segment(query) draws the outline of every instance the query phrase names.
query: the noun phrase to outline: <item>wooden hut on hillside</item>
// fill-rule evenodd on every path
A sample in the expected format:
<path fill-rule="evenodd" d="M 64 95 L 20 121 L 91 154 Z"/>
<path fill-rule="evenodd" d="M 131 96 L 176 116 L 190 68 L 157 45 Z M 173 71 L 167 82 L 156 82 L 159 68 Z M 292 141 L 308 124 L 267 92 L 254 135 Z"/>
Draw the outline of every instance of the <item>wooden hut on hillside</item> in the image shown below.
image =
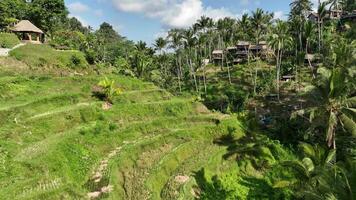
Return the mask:
<path fill-rule="evenodd" d="M 244 60 L 247 60 L 248 58 L 249 51 L 251 44 L 249 42 L 245 41 L 239 41 L 237 45 L 236 46 L 237 50 L 236 57 L 240 62 Z"/>
<path fill-rule="evenodd" d="M 22 20 L 13 27 L 10 30 L 15 33 L 21 34 L 21 40 L 25 42 L 36 43 L 41 44 L 44 39 L 44 32 L 40 29 L 27 20 Z"/>
<path fill-rule="evenodd" d="M 223 50 L 214 50 L 212 53 L 212 58 L 213 60 L 215 65 L 219 65 L 220 64 L 222 65 L 223 60 L 224 52 Z"/>

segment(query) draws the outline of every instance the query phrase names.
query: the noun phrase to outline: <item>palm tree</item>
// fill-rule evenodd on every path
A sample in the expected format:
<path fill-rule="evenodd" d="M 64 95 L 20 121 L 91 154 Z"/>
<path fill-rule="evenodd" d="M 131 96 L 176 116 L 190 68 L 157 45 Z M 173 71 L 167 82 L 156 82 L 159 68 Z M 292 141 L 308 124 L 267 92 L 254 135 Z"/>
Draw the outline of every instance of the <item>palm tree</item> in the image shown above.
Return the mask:
<path fill-rule="evenodd" d="M 321 51 L 322 42 L 322 38 L 323 32 L 322 34 L 323 27 L 323 23 L 327 13 L 326 10 L 327 2 L 325 2 L 321 3 L 320 0 L 319 0 L 318 13 L 318 40 L 319 54 Z"/>
<path fill-rule="evenodd" d="M 250 19 L 248 15 L 249 14 L 243 14 L 241 18 L 238 22 L 238 27 L 239 25 L 242 40 L 247 41 L 249 38 L 249 34 L 251 30 L 251 24 Z"/>
<path fill-rule="evenodd" d="M 356 138 L 356 124 L 354 121 L 354 117 L 356 113 L 356 97 L 348 95 L 347 78 L 346 70 L 342 68 L 337 68 L 331 69 L 321 68 L 317 71 L 319 75 L 314 88 L 310 93 L 315 106 L 299 111 L 298 114 L 308 113 L 310 116 L 310 122 L 312 122 L 312 128 L 323 127 L 326 133 L 326 140 L 329 147 L 336 149 L 336 134 L 338 130 L 349 133 Z"/>
<path fill-rule="evenodd" d="M 196 91 L 197 92 L 199 91 L 197 82 L 195 70 L 193 66 L 192 57 L 193 57 L 192 52 L 192 50 L 195 46 L 197 42 L 197 39 L 193 30 L 191 29 L 186 29 L 183 34 L 184 42 L 184 46 L 187 50 L 188 54 L 187 55 L 187 63 L 190 68 L 194 83 Z"/>
<path fill-rule="evenodd" d="M 254 35 L 256 44 L 259 44 L 260 39 L 262 32 L 262 27 L 264 22 L 263 19 L 264 12 L 263 10 L 258 8 L 256 11 L 252 12 L 251 24 L 253 28 L 254 32 Z"/>
<path fill-rule="evenodd" d="M 312 145 L 305 143 L 299 145 L 305 158 L 300 161 L 298 160 L 282 162 L 282 166 L 291 170 L 291 172 L 295 175 L 296 179 L 284 179 L 274 182 L 274 188 L 281 188 L 290 187 L 297 191 L 294 192 L 298 198 L 310 200 L 313 199 L 334 199 L 347 200 L 354 199 L 353 189 L 355 189 L 356 167 L 356 161 L 348 161 L 344 163 L 340 162 L 336 162 L 336 150 L 327 150 L 318 145 Z"/>
<path fill-rule="evenodd" d="M 302 34 L 304 24 L 307 16 L 312 9 L 312 3 L 308 0 L 293 0 L 292 4 L 291 2 L 290 4 L 291 10 L 289 18 L 290 18 L 290 21 L 294 21 L 297 34 L 298 35 L 300 51 L 301 50 L 303 49 Z"/>
<path fill-rule="evenodd" d="M 182 39 L 181 30 L 177 29 L 174 29 L 169 32 L 169 37 L 171 40 L 171 46 L 169 46 L 175 50 L 176 60 L 177 71 L 178 81 L 180 92 L 182 92 L 181 82 L 182 80 L 183 74 L 182 70 L 181 57 L 181 51 L 180 49 L 182 45 Z"/>
<path fill-rule="evenodd" d="M 154 45 L 155 49 L 159 51 L 159 52 L 161 56 L 164 52 L 163 53 L 165 46 L 166 48 L 167 42 L 164 38 L 160 37 L 155 40 L 155 44 Z"/>
<path fill-rule="evenodd" d="M 155 45 L 154 43 L 155 50 L 158 50 L 159 52 L 159 56 L 158 56 L 160 61 L 161 62 L 159 62 L 161 66 L 164 70 L 164 74 L 167 75 L 167 69 L 166 65 L 164 61 L 165 54 L 164 53 L 164 48 L 166 47 L 167 43 L 167 42 L 164 38 L 160 37 L 155 40 Z"/>
<path fill-rule="evenodd" d="M 138 41 L 135 45 L 136 50 L 141 51 L 146 51 L 147 50 L 147 46 L 146 42 L 140 41 Z"/>
<path fill-rule="evenodd" d="M 304 27 L 304 34 L 306 41 L 305 48 L 305 52 L 307 56 L 307 58 L 311 71 L 313 75 L 313 78 L 315 78 L 314 71 L 314 69 L 312 65 L 308 55 L 309 53 L 309 47 L 314 35 L 314 31 L 315 29 L 314 25 L 311 21 L 307 21 Z"/>
<path fill-rule="evenodd" d="M 270 46 L 272 46 L 275 50 L 277 54 L 276 57 L 276 76 L 277 90 L 278 100 L 280 100 L 280 93 L 279 89 L 280 89 L 279 85 L 280 79 L 280 69 L 282 61 L 283 55 L 285 49 L 292 44 L 292 38 L 289 36 L 288 31 L 288 24 L 285 22 L 278 20 L 276 26 L 273 30 L 273 32 L 269 39 Z"/>

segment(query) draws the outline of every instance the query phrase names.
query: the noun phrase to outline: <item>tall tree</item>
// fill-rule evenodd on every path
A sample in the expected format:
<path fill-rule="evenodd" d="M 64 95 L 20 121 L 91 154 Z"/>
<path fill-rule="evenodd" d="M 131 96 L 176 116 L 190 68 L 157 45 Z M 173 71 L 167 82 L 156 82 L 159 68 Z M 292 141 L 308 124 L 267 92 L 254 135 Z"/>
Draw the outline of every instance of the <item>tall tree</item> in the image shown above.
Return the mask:
<path fill-rule="evenodd" d="M 29 9 L 27 15 L 32 22 L 37 26 L 49 34 L 56 30 L 57 27 L 64 23 L 68 14 L 68 12 L 65 6 L 65 4 L 64 0 L 36 0 L 31 3 L 29 3 Z"/>
<path fill-rule="evenodd" d="M 280 89 L 279 85 L 280 81 L 280 77 L 281 65 L 284 52 L 288 46 L 292 45 L 292 39 L 289 34 L 288 31 L 288 24 L 285 22 L 278 20 L 276 26 L 274 29 L 269 39 L 269 44 L 275 49 L 276 53 L 276 80 L 277 88 L 278 100 L 280 100 Z"/>
<path fill-rule="evenodd" d="M 180 92 L 182 92 L 182 84 L 183 74 L 182 65 L 181 54 L 182 38 L 183 38 L 181 33 L 182 31 L 178 29 L 174 29 L 169 32 L 170 43 L 172 44 L 169 46 L 175 50 L 176 59 L 177 73 L 178 81 Z"/>
<path fill-rule="evenodd" d="M 291 10 L 290 15 L 289 17 L 290 21 L 294 21 L 295 26 L 294 28 L 296 29 L 297 35 L 299 42 L 299 50 L 302 51 L 303 47 L 302 37 L 304 23 L 305 23 L 307 16 L 312 9 L 312 3 L 308 0 L 293 0 L 292 4 L 291 2 L 290 4 Z"/>
<path fill-rule="evenodd" d="M 187 29 L 189 30 L 185 30 L 183 34 L 184 42 L 184 47 L 186 48 L 187 52 L 187 63 L 190 68 L 191 75 L 193 78 L 194 83 L 196 91 L 197 92 L 199 91 L 198 86 L 195 69 L 193 65 L 193 59 L 191 58 L 196 58 L 196 52 L 193 52 L 195 46 L 197 42 L 197 38 L 195 36 L 193 29 Z"/>
<path fill-rule="evenodd" d="M 321 127 L 325 130 L 327 143 L 329 147 L 336 149 L 336 132 L 344 130 L 349 133 L 354 137 L 356 137 L 356 124 L 354 120 L 356 113 L 356 97 L 349 94 L 346 82 L 348 80 L 346 71 L 343 69 L 338 67 L 330 70 L 325 68 L 320 68 L 318 78 L 315 82 L 315 89 L 310 91 L 312 99 L 316 106 L 302 110 L 298 113 L 304 113 L 306 112 L 310 114 L 310 120 L 314 123 L 312 127 Z"/>

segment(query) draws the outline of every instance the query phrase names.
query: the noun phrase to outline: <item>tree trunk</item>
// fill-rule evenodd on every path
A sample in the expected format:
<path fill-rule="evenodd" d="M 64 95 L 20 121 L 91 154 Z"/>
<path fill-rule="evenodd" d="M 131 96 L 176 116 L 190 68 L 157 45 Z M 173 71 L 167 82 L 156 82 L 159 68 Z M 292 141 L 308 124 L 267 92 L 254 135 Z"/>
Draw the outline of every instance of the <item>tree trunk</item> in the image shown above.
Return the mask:
<path fill-rule="evenodd" d="M 306 53 L 309 67 L 310 67 L 312 74 L 314 80 L 315 77 L 314 72 L 314 68 L 310 60 L 308 55 L 308 51 L 309 41 L 306 42 L 306 48 L 305 46 L 306 50 Z"/>
<path fill-rule="evenodd" d="M 176 57 L 177 61 L 176 59 L 177 71 L 178 82 L 180 93 L 182 92 L 181 83 L 181 78 L 180 73 L 181 75 L 180 70 L 179 56 L 177 53 L 177 59 Z"/>
<path fill-rule="evenodd" d="M 256 65 L 255 70 L 254 85 L 254 94 L 256 97 L 257 91 L 257 82 L 258 70 Z"/>
<path fill-rule="evenodd" d="M 228 72 L 228 76 L 230 85 L 232 85 L 231 77 L 229 64 L 227 64 Z"/>
<path fill-rule="evenodd" d="M 206 73 L 205 66 L 206 68 L 205 63 L 203 63 L 203 77 L 204 87 L 205 95 L 207 93 L 207 89 L 206 78 Z"/>
<path fill-rule="evenodd" d="M 277 97 L 279 102 L 280 100 L 279 81 L 280 77 L 279 79 L 280 75 L 280 56 L 281 52 L 280 48 L 280 44 L 279 43 L 277 54 L 276 72 L 276 83 Z"/>

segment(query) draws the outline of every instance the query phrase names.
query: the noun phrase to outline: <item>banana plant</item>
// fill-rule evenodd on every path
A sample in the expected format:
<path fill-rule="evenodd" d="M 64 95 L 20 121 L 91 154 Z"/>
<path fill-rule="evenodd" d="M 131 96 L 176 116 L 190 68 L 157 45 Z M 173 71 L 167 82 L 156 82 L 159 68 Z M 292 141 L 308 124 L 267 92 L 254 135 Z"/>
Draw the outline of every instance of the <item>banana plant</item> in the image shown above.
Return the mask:
<path fill-rule="evenodd" d="M 105 102 L 106 101 L 110 103 L 113 103 L 113 97 L 121 94 L 122 92 L 122 90 L 121 89 L 116 87 L 115 85 L 115 81 L 113 80 L 111 80 L 106 77 L 98 83 L 98 86 L 102 87 L 105 98 Z"/>

